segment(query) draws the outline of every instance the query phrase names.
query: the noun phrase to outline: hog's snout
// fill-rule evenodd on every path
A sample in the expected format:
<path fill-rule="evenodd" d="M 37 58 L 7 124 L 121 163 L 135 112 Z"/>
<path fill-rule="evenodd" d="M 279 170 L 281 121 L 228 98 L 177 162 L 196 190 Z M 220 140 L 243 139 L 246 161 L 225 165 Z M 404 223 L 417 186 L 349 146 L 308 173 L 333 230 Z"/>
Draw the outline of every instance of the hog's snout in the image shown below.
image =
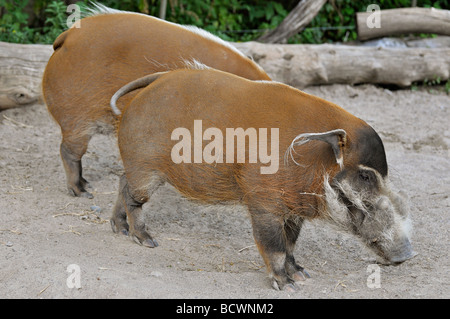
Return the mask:
<path fill-rule="evenodd" d="M 418 254 L 417 253 L 413 251 L 412 246 L 410 242 L 406 237 L 400 244 L 395 246 L 389 253 L 386 257 L 388 261 L 392 264 L 398 264 L 403 262 L 416 256 Z"/>
<path fill-rule="evenodd" d="M 377 183 L 378 187 L 369 191 L 360 189 L 351 177 L 346 178 L 333 182 L 333 188 L 326 179 L 324 184 L 327 209 L 327 213 L 333 223 L 343 229 L 353 233 L 361 239 L 364 244 L 382 258 L 385 264 L 399 264 L 418 255 L 413 250 L 409 239 L 412 228 L 408 202 L 400 195 L 390 189 L 388 181 L 377 175 Z"/>

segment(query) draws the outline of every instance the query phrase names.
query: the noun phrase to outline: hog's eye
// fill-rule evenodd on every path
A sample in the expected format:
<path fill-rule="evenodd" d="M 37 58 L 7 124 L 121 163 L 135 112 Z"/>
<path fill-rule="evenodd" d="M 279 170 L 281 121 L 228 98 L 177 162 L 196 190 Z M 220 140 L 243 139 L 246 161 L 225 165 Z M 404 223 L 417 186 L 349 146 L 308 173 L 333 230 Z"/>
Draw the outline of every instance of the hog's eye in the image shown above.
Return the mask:
<path fill-rule="evenodd" d="M 359 171 L 359 176 L 360 180 L 365 181 L 363 182 L 368 183 L 372 182 L 374 177 L 372 172 L 370 171 L 366 171 L 363 170 Z"/>

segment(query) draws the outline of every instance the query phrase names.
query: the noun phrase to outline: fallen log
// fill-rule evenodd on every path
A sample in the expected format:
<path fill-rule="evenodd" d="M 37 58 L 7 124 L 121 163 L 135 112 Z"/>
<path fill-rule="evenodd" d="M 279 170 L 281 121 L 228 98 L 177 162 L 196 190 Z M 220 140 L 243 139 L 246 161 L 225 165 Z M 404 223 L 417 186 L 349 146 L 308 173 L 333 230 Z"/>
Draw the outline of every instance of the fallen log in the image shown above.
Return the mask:
<path fill-rule="evenodd" d="M 450 11 L 433 8 L 402 8 L 396 9 L 381 10 L 377 12 L 358 12 L 356 15 L 356 21 L 358 37 L 360 41 L 376 38 L 403 34 L 418 33 L 428 33 L 444 35 L 450 35 Z M 379 19 L 379 26 L 374 25 L 375 19 Z M 379 13 L 379 18 L 375 17 Z"/>
<path fill-rule="evenodd" d="M 0 110 L 15 107 L 27 105 L 37 102 L 41 97 L 41 81 L 42 75 L 48 60 L 53 52 L 52 45 L 28 45 L 0 42 Z"/>
<path fill-rule="evenodd" d="M 314 85 L 338 83 L 349 84 L 367 83 L 396 85 L 402 87 L 410 86 L 413 82 L 439 78 L 442 82 L 448 80 L 450 73 L 450 48 L 395 48 L 365 47 L 342 45 L 323 44 L 319 45 L 284 45 L 264 44 L 256 42 L 247 42 L 245 43 L 233 43 L 236 47 L 259 63 L 272 79 L 300 88 Z"/>
<path fill-rule="evenodd" d="M 386 37 L 362 42 L 358 42 L 348 43 L 350 45 L 355 45 L 376 47 L 405 48 L 450 48 L 450 36 L 438 36 L 431 38 L 413 38 Z"/>

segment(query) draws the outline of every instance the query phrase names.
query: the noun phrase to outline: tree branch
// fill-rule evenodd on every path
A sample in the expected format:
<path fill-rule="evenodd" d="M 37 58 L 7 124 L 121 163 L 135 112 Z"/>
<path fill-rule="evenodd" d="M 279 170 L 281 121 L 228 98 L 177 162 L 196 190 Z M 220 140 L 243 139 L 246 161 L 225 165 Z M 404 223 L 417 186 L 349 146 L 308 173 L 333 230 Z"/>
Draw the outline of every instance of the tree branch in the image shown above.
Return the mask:
<path fill-rule="evenodd" d="M 312 20 L 315 17 L 327 0 L 301 0 L 298 4 L 286 17 L 281 23 L 278 27 L 272 30 L 260 37 L 257 41 L 267 43 L 286 43 L 289 38 L 303 30 Z"/>

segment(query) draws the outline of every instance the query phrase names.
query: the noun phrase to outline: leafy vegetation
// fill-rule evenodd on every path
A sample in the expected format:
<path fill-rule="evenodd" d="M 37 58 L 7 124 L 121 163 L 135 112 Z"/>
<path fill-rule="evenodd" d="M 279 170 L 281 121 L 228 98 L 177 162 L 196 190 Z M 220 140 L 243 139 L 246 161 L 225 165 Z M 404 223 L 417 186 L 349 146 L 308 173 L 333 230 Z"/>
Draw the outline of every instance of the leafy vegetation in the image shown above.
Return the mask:
<path fill-rule="evenodd" d="M 66 29 L 66 4 L 62 1 L 53 1 L 46 3 L 41 0 L 41 9 L 44 21 L 39 27 L 33 27 L 30 22 L 30 15 L 27 11 L 29 0 L 0 0 L 0 8 L 2 9 L 0 17 L 0 41 L 19 43 L 52 43 L 60 33 Z"/>
<path fill-rule="evenodd" d="M 419 82 L 413 82 L 410 88 L 412 92 L 413 91 L 425 90 L 429 92 L 429 93 L 433 93 L 436 91 L 442 91 L 448 94 L 450 94 L 450 81 L 441 81 L 440 77 L 437 77 L 433 79 L 424 79 L 423 81 Z"/>
<path fill-rule="evenodd" d="M 182 24 L 194 25 L 207 30 L 227 40 L 234 41 L 247 41 L 256 39 L 268 29 L 275 28 L 297 4 L 296 0 L 271 1 L 255 0 L 168 0 L 166 19 L 170 21 Z M 49 0 L 0 0 L 0 41 L 23 43 L 52 43 L 57 36 L 66 28 L 66 20 L 69 13 L 66 12 L 67 4 L 75 1 Z M 357 36 L 355 26 L 355 13 L 359 11 L 365 11 L 368 5 L 376 3 L 383 9 L 406 7 L 411 6 L 412 0 L 362 0 L 358 1 L 346 0 L 329 0 L 310 24 L 304 31 L 290 39 L 288 43 L 322 43 L 339 41 L 343 42 L 355 40 Z M 113 8 L 144 13 L 156 16 L 159 14 L 160 0 L 99 0 L 99 2 Z M 417 0 L 417 5 L 421 7 L 433 7 L 445 9 L 450 9 L 450 0 Z M 87 4 L 88 0 L 81 0 L 78 4 Z"/>

